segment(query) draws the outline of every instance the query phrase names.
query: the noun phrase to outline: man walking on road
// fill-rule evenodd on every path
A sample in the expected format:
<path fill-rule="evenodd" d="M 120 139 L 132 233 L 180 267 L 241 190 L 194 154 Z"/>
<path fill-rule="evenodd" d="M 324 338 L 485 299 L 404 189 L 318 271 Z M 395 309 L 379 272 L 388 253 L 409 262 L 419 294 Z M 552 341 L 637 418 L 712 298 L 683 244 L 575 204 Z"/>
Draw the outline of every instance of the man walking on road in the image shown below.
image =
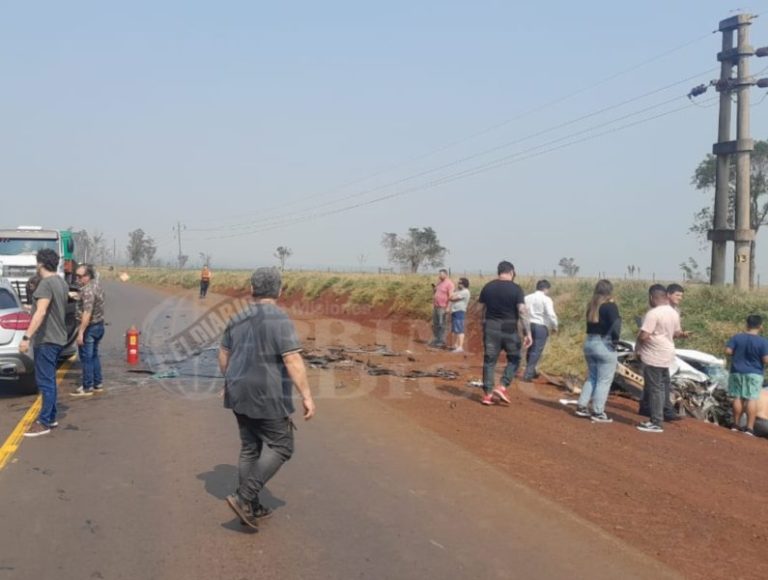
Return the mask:
<path fill-rule="evenodd" d="M 549 296 L 551 285 L 548 280 L 539 280 L 536 285 L 536 292 L 525 296 L 525 304 L 528 311 L 530 322 L 532 343 L 526 353 L 526 368 L 523 380 L 530 381 L 538 377 L 537 366 L 549 336 L 550 331 L 556 333 L 558 328 L 558 321 L 552 300 Z"/>
<path fill-rule="evenodd" d="M 665 407 L 669 405 L 665 400 L 670 390 L 670 369 L 675 363 L 675 350 L 674 337 L 687 337 L 688 333 L 682 331 L 679 314 L 669 303 L 665 286 L 657 284 L 648 289 L 651 307 L 644 319 L 637 340 L 637 351 L 643 365 L 644 387 L 643 399 L 648 401 L 650 413 L 650 421 L 643 422 L 636 427 L 643 432 L 662 433 Z"/>
<path fill-rule="evenodd" d="M 479 301 L 484 307 L 483 321 L 484 356 L 483 365 L 483 383 L 484 395 L 481 401 L 482 405 L 493 405 L 496 398 L 509 404 L 507 390 L 513 379 L 521 362 L 521 342 L 517 325 L 522 321 L 524 329 L 524 345 L 527 349 L 531 344 L 531 331 L 523 291 L 514 281 L 515 275 L 514 265 L 507 261 L 501 261 L 497 268 L 498 278 L 486 284 L 481 291 Z M 495 368 L 502 349 L 506 353 L 507 363 L 500 385 L 495 386 Z"/>
<path fill-rule="evenodd" d="M 28 352 L 31 340 L 34 344 L 34 361 L 35 379 L 38 390 L 42 397 L 42 407 L 37 419 L 24 435 L 28 437 L 34 437 L 50 433 L 50 429 L 57 426 L 57 392 L 56 373 L 58 361 L 63 348 L 67 343 L 67 334 L 65 322 L 66 305 L 68 300 L 68 284 L 56 274 L 59 262 L 59 255 L 51 249 L 42 249 L 37 254 L 37 270 L 40 281 L 33 294 L 34 302 L 31 322 L 18 350 Z"/>
<path fill-rule="evenodd" d="M 81 397 L 89 396 L 103 391 L 103 382 L 101 365 L 99 355 L 99 345 L 105 333 L 104 318 L 104 292 L 96 277 L 94 267 L 88 263 L 77 268 L 76 277 L 80 286 L 80 291 L 78 297 L 76 314 L 79 325 L 77 340 L 78 353 L 82 368 L 82 384 L 70 395 Z"/>
<path fill-rule="evenodd" d="M 281 290 L 281 277 L 277 268 L 258 268 L 251 277 L 253 303 L 229 322 L 224 332 L 218 357 L 221 371 L 225 378 L 224 407 L 233 410 L 238 424 L 241 443 L 239 463 L 239 486 L 236 493 L 227 497 L 228 504 L 246 525 L 256 529 L 259 520 L 270 516 L 272 511 L 259 503 L 259 494 L 265 485 L 291 456 L 294 448 L 294 426 L 290 416 L 294 411 L 291 388 L 296 387 L 302 398 L 305 420 L 311 419 L 315 413 L 315 406 L 310 390 L 301 352 L 302 348 L 292 322 L 285 312 L 275 304 Z"/>
<path fill-rule="evenodd" d="M 442 268 L 439 272 L 439 279 L 437 284 L 432 286 L 434 290 L 433 305 L 433 339 L 429 346 L 442 348 L 446 346 L 445 340 L 446 332 L 446 321 L 448 310 L 450 303 L 450 298 L 454 291 L 454 285 L 448 276 L 448 271 Z"/>
<path fill-rule="evenodd" d="M 212 275 L 212 273 L 207 264 L 203 266 L 201 271 L 200 282 L 200 298 L 203 299 L 206 297 Z"/>

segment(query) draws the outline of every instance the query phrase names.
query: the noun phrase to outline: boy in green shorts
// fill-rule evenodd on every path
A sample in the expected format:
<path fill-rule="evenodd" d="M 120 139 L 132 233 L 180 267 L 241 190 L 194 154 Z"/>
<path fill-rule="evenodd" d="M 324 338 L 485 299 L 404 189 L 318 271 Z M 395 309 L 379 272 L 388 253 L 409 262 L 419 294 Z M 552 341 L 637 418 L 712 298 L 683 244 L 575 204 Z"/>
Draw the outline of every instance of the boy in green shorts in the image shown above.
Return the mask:
<path fill-rule="evenodd" d="M 735 431 L 743 431 L 746 435 L 754 436 L 754 428 L 757 411 L 757 403 L 763 386 L 765 364 L 768 364 L 768 340 L 761 336 L 762 328 L 762 317 L 754 314 L 746 317 L 747 330 L 732 337 L 727 343 L 725 351 L 731 358 L 728 394 L 733 397 L 733 425 L 731 429 Z M 744 429 L 739 427 L 741 418 L 746 411 L 747 423 Z"/>

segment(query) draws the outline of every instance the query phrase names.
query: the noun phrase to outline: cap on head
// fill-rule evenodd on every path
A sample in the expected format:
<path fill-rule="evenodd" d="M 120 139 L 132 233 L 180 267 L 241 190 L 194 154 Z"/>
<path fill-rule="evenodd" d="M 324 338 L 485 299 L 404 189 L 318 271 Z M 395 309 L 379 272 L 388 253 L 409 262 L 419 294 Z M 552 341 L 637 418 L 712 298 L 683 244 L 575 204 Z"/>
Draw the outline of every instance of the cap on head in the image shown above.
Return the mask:
<path fill-rule="evenodd" d="M 256 298 L 279 298 L 282 282 L 280 271 L 275 267 L 263 267 L 255 270 L 251 277 L 252 296 Z"/>

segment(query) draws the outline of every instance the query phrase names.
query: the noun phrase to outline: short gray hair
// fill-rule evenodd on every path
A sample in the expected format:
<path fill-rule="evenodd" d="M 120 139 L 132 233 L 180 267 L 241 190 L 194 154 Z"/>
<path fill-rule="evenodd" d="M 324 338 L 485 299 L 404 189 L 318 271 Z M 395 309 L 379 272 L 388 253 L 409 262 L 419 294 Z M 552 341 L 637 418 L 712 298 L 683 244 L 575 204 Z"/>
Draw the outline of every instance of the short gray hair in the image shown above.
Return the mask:
<path fill-rule="evenodd" d="M 281 287 L 281 275 L 279 271 L 276 267 L 263 267 L 255 270 L 251 277 L 252 295 L 258 298 L 279 298 Z"/>

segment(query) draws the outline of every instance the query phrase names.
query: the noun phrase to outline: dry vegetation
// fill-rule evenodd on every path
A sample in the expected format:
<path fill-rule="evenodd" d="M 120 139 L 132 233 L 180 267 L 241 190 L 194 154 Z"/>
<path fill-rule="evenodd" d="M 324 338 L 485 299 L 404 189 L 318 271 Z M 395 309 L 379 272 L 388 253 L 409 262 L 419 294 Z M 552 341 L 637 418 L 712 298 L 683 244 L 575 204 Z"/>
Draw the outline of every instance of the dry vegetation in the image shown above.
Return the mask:
<path fill-rule="evenodd" d="M 306 300 L 313 300 L 327 293 L 343 296 L 351 304 L 364 304 L 382 308 L 394 316 L 416 317 L 428 320 L 431 314 L 431 276 L 415 275 L 336 274 L 329 273 L 287 272 L 284 277 L 286 296 L 302 295 Z M 748 293 L 738 292 L 731 288 L 715 288 L 705 285 L 691 285 L 686 288 L 686 296 L 683 305 L 683 323 L 685 328 L 695 332 L 694 338 L 678 343 L 682 347 L 702 350 L 721 356 L 726 338 L 742 328 L 745 317 L 752 312 L 767 314 L 768 292 L 761 290 Z M 553 285 L 552 294 L 561 322 L 561 331 L 551 339 L 542 367 L 546 372 L 582 374 L 584 367 L 581 349 L 584 333 L 584 310 L 594 285 L 595 279 L 551 279 Z M 648 281 L 616 281 L 616 299 L 624 321 L 622 336 L 632 340 L 637 329 L 635 320 L 646 311 Z M 198 285 L 198 272 L 149 269 L 130 269 L 131 281 L 162 286 L 194 288 Z M 211 292 L 248 292 L 248 271 L 216 271 L 211 286 Z M 533 290 L 536 280 L 522 277 L 518 281 L 527 293 Z M 473 302 L 486 279 L 472 278 Z"/>

